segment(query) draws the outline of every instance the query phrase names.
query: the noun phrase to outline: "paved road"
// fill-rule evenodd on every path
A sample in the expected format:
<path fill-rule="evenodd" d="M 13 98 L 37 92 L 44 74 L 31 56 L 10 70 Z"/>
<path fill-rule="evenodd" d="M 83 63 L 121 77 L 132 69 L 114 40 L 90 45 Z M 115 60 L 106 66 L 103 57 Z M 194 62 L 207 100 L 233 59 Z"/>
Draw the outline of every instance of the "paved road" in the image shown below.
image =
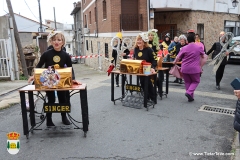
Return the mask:
<path fill-rule="evenodd" d="M 227 65 L 223 81 L 221 85 L 222 90 L 219 91 L 215 89 L 215 82 L 214 78 L 211 74 L 211 67 L 205 65 L 203 77 L 195 95 L 195 102 L 189 103 L 184 95 L 184 86 L 177 84 L 170 84 L 170 91 L 168 98 L 158 99 L 158 104 L 147 112 L 145 109 L 136 109 L 124 107 L 118 101 L 115 106 L 110 100 L 110 79 L 105 74 L 98 74 L 93 72 L 87 76 L 79 78 L 89 83 L 88 92 L 89 113 L 90 123 L 88 137 L 84 139 L 82 130 L 52 131 L 35 131 L 34 134 L 30 134 L 30 138 L 28 141 L 25 136 L 21 135 L 20 140 L 20 151 L 16 156 L 11 155 L 7 152 L 6 133 L 12 131 L 16 131 L 22 134 L 22 127 L 20 107 L 19 105 L 6 109 L 0 111 L 0 159 L 60 159 L 73 160 L 77 159 L 88 160 L 101 160 L 105 159 L 112 160 L 138 160 L 136 159 L 150 160 L 230 160 L 231 156 L 217 156 L 216 153 L 230 153 L 232 149 L 232 143 L 235 133 L 232 126 L 233 120 L 233 116 L 198 111 L 202 105 L 207 105 L 234 108 L 236 99 L 233 95 L 233 90 L 229 84 L 235 77 L 239 77 L 239 65 Z M 78 105 L 80 96 L 76 95 L 72 99 L 72 116 L 80 120 L 81 111 Z M 53 114 L 53 120 L 56 125 L 61 125 L 61 118 L 60 114 Z M 38 109 L 41 108 L 42 103 L 38 100 Z M 44 122 L 42 128 L 46 127 Z"/>

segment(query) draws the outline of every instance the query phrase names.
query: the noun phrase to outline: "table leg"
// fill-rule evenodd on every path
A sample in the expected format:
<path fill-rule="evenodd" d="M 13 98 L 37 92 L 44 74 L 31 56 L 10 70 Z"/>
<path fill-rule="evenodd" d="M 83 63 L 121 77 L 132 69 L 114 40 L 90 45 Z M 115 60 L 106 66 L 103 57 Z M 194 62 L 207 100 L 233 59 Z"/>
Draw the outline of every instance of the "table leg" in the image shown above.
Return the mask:
<path fill-rule="evenodd" d="M 21 107 L 22 113 L 23 127 L 23 131 L 24 135 L 26 135 L 28 139 L 29 130 L 28 125 L 27 112 L 26 107 L 25 92 L 23 91 L 21 92 L 20 93 Z"/>
<path fill-rule="evenodd" d="M 161 99 L 162 99 L 162 89 L 163 81 L 162 83 L 163 78 L 162 74 L 163 76 L 163 71 L 159 70 L 158 73 L 159 79 L 158 92 Z"/>
<path fill-rule="evenodd" d="M 29 104 L 30 110 L 30 115 L 31 127 L 32 127 L 36 126 L 35 117 L 35 112 L 34 111 L 35 107 L 34 102 L 33 91 L 28 91 Z"/>
<path fill-rule="evenodd" d="M 115 102 L 114 101 L 114 73 L 111 73 L 111 101 Z"/>
<path fill-rule="evenodd" d="M 130 82 L 128 83 L 132 84 L 132 75 L 129 75 Z"/>
<path fill-rule="evenodd" d="M 129 75 L 130 82 L 129 82 L 131 86 L 132 84 L 132 75 Z M 131 92 L 130 90 L 132 96 L 133 93 L 132 90 Z"/>
<path fill-rule="evenodd" d="M 157 81 L 156 83 L 157 79 L 157 75 L 154 75 L 154 89 L 155 101 L 156 105 L 157 103 L 157 92 L 156 87 Z"/>
<path fill-rule="evenodd" d="M 80 100 L 81 104 L 82 116 L 83 130 L 85 134 L 88 130 L 89 121 L 88 112 L 88 107 L 87 92 L 87 86 L 85 90 L 80 90 Z"/>
<path fill-rule="evenodd" d="M 148 109 L 147 104 L 148 90 L 148 86 L 149 76 L 145 76 L 144 79 L 144 107 Z"/>
<path fill-rule="evenodd" d="M 169 84 L 169 70 L 167 70 L 166 73 L 166 94 L 168 94 Z"/>
<path fill-rule="evenodd" d="M 138 87 L 139 85 L 139 76 L 138 75 L 136 79 L 137 79 L 136 85 L 137 84 Z"/>
<path fill-rule="evenodd" d="M 125 98 L 125 77 L 124 76 L 126 75 L 122 74 L 121 78 L 122 84 L 121 88 L 122 90 L 122 99 Z"/>

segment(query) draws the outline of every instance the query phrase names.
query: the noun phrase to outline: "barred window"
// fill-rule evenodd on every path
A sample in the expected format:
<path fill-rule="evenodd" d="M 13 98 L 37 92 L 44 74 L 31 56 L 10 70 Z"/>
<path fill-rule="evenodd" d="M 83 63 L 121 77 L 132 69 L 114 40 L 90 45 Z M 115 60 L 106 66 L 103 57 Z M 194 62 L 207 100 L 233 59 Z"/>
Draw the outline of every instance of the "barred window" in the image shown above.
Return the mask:
<path fill-rule="evenodd" d="M 93 53 L 93 49 L 92 40 L 91 43 L 91 53 Z"/>
<path fill-rule="evenodd" d="M 88 40 L 86 40 L 86 50 L 88 50 Z"/>
<path fill-rule="evenodd" d="M 108 47 L 108 43 L 105 43 L 105 58 L 109 58 Z"/>

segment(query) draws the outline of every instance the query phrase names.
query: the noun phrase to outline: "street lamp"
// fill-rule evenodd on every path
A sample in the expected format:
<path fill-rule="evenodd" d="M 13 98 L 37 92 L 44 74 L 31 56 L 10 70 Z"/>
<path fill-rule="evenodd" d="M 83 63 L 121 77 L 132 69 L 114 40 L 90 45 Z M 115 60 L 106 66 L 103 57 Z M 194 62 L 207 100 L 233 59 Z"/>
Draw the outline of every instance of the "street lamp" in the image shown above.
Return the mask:
<path fill-rule="evenodd" d="M 238 3 L 239 3 L 238 0 L 232 0 L 232 5 L 234 8 L 237 7 Z"/>
<path fill-rule="evenodd" d="M 230 9 L 235 9 L 236 6 L 237 8 L 239 1 L 240 0 L 231 0 L 232 2 L 232 6 L 235 8 L 228 8 L 228 14 Z"/>

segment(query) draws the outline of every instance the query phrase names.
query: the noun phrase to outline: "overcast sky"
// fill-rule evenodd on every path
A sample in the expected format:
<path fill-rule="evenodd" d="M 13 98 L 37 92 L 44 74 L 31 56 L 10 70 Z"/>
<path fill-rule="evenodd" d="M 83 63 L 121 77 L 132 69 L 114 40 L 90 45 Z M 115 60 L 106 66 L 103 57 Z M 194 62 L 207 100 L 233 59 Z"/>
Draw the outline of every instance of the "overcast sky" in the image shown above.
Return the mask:
<path fill-rule="evenodd" d="M 73 18 L 70 14 L 73 9 L 73 4 L 74 2 L 78 2 L 80 0 L 40 0 L 41 8 L 41 12 L 43 24 L 45 24 L 45 19 L 47 19 L 54 20 L 54 16 L 53 7 L 55 7 L 56 21 L 62 23 L 73 24 Z M 38 0 L 11 0 L 13 11 L 13 12 L 29 18 L 35 20 L 39 22 L 39 15 Z M 5 15 L 8 10 L 6 2 L 6 0 L 0 0 L 0 16 Z"/>

